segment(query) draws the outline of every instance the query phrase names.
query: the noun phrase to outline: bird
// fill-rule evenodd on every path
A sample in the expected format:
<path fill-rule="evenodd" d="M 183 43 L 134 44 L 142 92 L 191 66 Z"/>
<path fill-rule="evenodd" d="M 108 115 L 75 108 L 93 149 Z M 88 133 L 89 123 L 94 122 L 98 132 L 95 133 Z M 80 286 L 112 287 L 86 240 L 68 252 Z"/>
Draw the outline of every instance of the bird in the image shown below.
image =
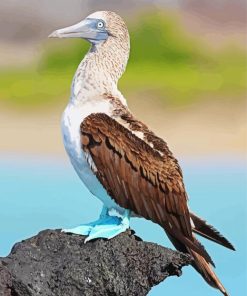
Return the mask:
<path fill-rule="evenodd" d="M 128 29 L 123 19 L 116 12 L 106 11 L 99 11 L 91 14 L 77 24 L 55 31 L 48 37 L 57 38 L 80 38 L 88 41 L 91 45 L 89 50 L 79 65 L 73 78 L 69 102 L 62 115 L 61 126 L 65 149 L 76 172 L 89 191 L 103 203 L 102 210 L 98 220 L 62 231 L 87 236 L 85 242 L 98 238 L 110 239 L 129 229 L 131 217 L 142 217 L 157 223 L 162 227 L 177 250 L 189 254 L 193 259 L 192 265 L 201 275 L 209 285 L 220 290 L 225 296 L 229 295 L 213 270 L 214 262 L 195 234 L 202 236 L 231 250 L 235 250 L 232 244 L 212 226 L 191 211 L 188 205 L 188 198 L 183 180 L 183 174 L 178 162 L 168 147 L 167 143 L 133 115 L 128 107 L 126 100 L 118 88 L 118 82 L 125 70 L 128 62 L 130 51 L 130 39 Z"/>

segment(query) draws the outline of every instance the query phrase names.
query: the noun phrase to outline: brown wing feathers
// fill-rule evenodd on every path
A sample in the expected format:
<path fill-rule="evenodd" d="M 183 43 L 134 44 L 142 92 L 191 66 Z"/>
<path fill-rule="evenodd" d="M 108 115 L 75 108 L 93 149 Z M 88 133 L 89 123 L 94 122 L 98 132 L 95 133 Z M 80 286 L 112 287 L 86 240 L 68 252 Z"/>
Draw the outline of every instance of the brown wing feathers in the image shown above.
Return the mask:
<path fill-rule="evenodd" d="M 90 154 L 97 169 L 96 175 L 111 197 L 121 206 L 129 209 L 141 216 L 161 225 L 164 229 L 176 248 L 181 251 L 186 253 L 190 253 L 194 259 L 192 264 L 195 268 L 211 286 L 217 288 L 226 296 L 228 295 L 225 289 L 213 271 L 209 263 L 214 264 L 208 253 L 192 233 L 192 231 L 223 245 L 229 248 L 234 249 L 232 245 L 211 226 L 195 215 L 189 212 L 187 205 L 187 197 L 183 183 L 181 170 L 176 160 L 172 155 L 164 141 L 156 136 L 151 132 L 141 122 L 135 121 L 130 114 L 120 116 L 120 120 L 128 120 L 129 128 L 135 131 L 143 131 L 144 136 L 143 141 L 117 121 L 102 113 L 96 114 L 92 114 L 85 119 L 81 125 L 81 140 L 84 151 Z M 192 230 L 190 219 L 192 219 L 195 226 Z M 150 141 L 153 148 L 148 144 Z"/>
<path fill-rule="evenodd" d="M 81 126 L 82 144 L 84 150 L 90 153 L 97 168 L 97 176 L 110 195 L 120 206 L 130 209 L 136 213 L 161 225 L 167 232 L 204 257 L 209 262 L 213 262 L 208 254 L 194 238 L 192 232 L 190 221 L 190 214 L 187 207 L 187 197 L 184 188 L 182 178 L 179 167 L 176 160 L 170 155 L 162 155 L 121 125 L 115 120 L 104 114 L 98 113 L 89 116 L 84 120 Z"/>

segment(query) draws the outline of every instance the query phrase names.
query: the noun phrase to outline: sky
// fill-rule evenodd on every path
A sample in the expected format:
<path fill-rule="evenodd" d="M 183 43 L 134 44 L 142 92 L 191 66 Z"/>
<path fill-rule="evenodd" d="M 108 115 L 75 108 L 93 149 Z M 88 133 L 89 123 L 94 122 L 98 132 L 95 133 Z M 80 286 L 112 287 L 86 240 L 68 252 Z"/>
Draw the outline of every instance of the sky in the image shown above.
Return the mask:
<path fill-rule="evenodd" d="M 202 20 L 211 24 L 215 23 L 219 26 L 231 26 L 235 27 L 239 24 L 246 24 L 246 16 L 247 6 L 244 0 L 220 0 L 214 1 L 198 0 L 128 0 L 124 1 L 116 0 L 69 0 L 52 0 L 54 1 L 44 0 L 41 1 L 37 0 L 9 0 L 7 1 L 0 1 L 0 42 L 9 42 L 25 43 L 34 40 L 39 40 L 46 37 L 51 27 L 57 27 L 72 23 L 80 20 L 93 11 L 102 10 L 112 10 L 127 18 L 131 17 L 145 9 L 173 9 L 178 11 L 182 10 L 187 11 L 191 14 L 189 18 L 193 18 L 197 15 Z"/>

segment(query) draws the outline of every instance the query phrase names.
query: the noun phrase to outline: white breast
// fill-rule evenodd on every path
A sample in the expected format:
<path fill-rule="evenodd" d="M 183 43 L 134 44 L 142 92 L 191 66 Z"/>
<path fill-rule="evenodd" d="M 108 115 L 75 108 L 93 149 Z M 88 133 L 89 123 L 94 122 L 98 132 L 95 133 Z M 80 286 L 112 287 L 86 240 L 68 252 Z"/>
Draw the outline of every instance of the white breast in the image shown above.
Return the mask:
<path fill-rule="evenodd" d="M 107 193 L 104 188 L 93 173 L 96 169 L 92 160 L 89 155 L 84 153 L 85 152 L 81 149 L 80 132 L 80 125 L 85 118 L 92 113 L 105 113 L 110 115 L 111 108 L 110 103 L 104 100 L 95 102 L 95 103 L 91 100 L 79 105 L 74 103 L 70 102 L 63 113 L 61 125 L 64 145 L 71 162 L 78 175 L 88 189 L 103 202 L 105 206 L 109 208 L 113 208 L 122 213 L 123 209 L 116 204 Z"/>

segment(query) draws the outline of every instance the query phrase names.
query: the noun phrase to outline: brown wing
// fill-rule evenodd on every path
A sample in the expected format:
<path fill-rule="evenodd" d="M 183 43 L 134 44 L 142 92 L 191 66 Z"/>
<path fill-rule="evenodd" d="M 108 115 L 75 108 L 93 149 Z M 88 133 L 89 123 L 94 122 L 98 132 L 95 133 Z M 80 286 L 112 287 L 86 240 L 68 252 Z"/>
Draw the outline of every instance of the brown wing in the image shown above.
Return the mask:
<path fill-rule="evenodd" d="M 90 154 L 97 169 L 96 175 L 111 197 L 122 207 L 132 210 L 137 214 L 162 226 L 168 234 L 203 256 L 210 262 L 208 254 L 201 247 L 193 237 L 190 221 L 190 215 L 187 205 L 187 197 L 183 183 L 181 171 L 175 159 L 172 155 L 162 155 L 115 120 L 105 114 L 97 113 L 89 116 L 81 123 L 81 135 L 82 147 L 84 151 Z"/>

